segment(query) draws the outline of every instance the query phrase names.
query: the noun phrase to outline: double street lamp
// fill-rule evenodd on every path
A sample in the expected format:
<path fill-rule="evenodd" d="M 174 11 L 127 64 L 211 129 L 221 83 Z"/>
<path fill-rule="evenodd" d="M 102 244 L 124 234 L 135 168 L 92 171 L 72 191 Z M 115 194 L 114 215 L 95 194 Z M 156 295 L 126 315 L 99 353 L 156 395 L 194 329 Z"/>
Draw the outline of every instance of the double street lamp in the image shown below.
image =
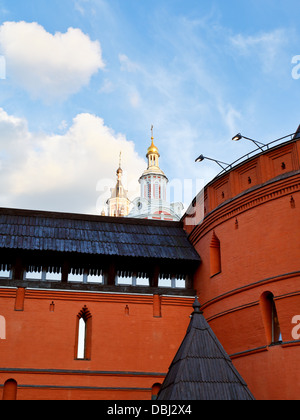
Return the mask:
<path fill-rule="evenodd" d="M 229 166 L 231 168 L 232 165 L 221 161 L 204 156 L 202 154 L 194 161 L 196 162 L 200 162 L 206 159 L 216 162 L 222 169 L 226 171 Z M 238 141 L 242 139 L 243 138 L 251 141 L 254 143 L 263 151 L 263 146 L 267 146 L 265 144 L 249 138 L 241 135 L 239 132 L 238 134 L 233 137 L 232 140 L 234 141 Z M 226 165 L 226 167 L 222 166 L 225 165 Z"/>
<path fill-rule="evenodd" d="M 288 137 L 292 137 L 292 139 L 300 138 L 300 125 L 296 133 L 293 133 L 280 138 L 275 140 L 270 143 L 266 144 L 252 139 L 244 136 L 240 133 L 236 134 L 232 139 L 234 141 L 238 141 L 244 138 L 244 139 L 248 140 L 252 142 L 262 151 L 264 151 L 263 147 L 267 148 L 268 149 L 270 145 L 274 143 L 287 138 Z M 216 162 L 223 170 L 227 171 L 228 168 L 232 168 L 232 167 L 237 161 L 231 164 L 230 164 L 214 159 L 204 156 L 202 154 L 194 161 L 196 162 L 200 162 L 206 159 Z M 241 158 L 237 160 L 239 161 L 243 158 Z M 225 167 L 222 165 L 226 165 Z"/>

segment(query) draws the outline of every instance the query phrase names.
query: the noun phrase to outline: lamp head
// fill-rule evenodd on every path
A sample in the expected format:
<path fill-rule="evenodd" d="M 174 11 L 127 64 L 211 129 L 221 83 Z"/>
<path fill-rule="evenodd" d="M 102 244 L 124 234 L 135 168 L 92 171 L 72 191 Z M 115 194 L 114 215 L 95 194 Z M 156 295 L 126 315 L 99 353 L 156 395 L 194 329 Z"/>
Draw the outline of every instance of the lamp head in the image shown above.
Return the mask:
<path fill-rule="evenodd" d="M 202 155 L 201 155 L 194 161 L 196 162 L 200 162 L 204 160 L 204 156 Z"/>
<path fill-rule="evenodd" d="M 243 136 L 239 133 L 233 137 L 232 140 L 235 141 L 240 141 L 238 140 L 242 139 Z"/>

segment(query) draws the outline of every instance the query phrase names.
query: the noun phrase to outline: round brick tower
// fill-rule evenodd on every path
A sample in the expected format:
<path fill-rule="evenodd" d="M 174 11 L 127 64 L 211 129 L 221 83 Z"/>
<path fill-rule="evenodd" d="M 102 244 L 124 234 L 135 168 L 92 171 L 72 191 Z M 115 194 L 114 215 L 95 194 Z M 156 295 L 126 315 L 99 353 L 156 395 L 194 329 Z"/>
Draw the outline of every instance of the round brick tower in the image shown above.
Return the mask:
<path fill-rule="evenodd" d="M 295 135 L 292 139 L 274 147 L 267 147 L 259 153 L 224 171 L 207 185 L 201 193 L 197 196 L 184 217 L 185 228 L 202 261 L 196 273 L 194 286 L 197 290 L 204 314 L 211 327 L 245 380 L 256 399 L 299 399 L 300 391 L 300 375 L 298 367 L 300 362 L 300 269 L 299 265 L 300 249 L 300 139 Z"/>

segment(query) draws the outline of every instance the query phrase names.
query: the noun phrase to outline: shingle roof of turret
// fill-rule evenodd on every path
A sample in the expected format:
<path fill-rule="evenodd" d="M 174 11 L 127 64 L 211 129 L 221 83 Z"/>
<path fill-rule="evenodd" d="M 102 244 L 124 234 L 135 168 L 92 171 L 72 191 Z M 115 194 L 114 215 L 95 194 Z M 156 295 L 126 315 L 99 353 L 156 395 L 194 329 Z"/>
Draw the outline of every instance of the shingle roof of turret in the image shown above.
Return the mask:
<path fill-rule="evenodd" d="M 170 367 L 167 375 L 158 396 L 158 400 L 253 400 L 254 398 L 243 379 L 233 365 L 231 360 L 208 324 L 200 310 L 200 305 L 196 297 L 194 305 L 194 311 L 185 337 Z"/>

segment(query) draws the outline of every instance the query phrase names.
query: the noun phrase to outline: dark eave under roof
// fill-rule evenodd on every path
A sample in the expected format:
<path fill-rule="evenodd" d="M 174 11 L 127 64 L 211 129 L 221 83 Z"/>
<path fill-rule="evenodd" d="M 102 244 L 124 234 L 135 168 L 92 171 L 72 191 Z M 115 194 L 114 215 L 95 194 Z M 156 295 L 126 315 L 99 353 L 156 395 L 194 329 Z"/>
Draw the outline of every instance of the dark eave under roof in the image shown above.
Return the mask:
<path fill-rule="evenodd" d="M 188 239 L 181 222 L 169 222 L 141 219 L 119 218 L 77 214 L 0 208 L 0 249 L 18 249 L 32 251 L 43 251 L 66 252 L 93 255 L 148 258 L 200 262 L 200 258 Z"/>

